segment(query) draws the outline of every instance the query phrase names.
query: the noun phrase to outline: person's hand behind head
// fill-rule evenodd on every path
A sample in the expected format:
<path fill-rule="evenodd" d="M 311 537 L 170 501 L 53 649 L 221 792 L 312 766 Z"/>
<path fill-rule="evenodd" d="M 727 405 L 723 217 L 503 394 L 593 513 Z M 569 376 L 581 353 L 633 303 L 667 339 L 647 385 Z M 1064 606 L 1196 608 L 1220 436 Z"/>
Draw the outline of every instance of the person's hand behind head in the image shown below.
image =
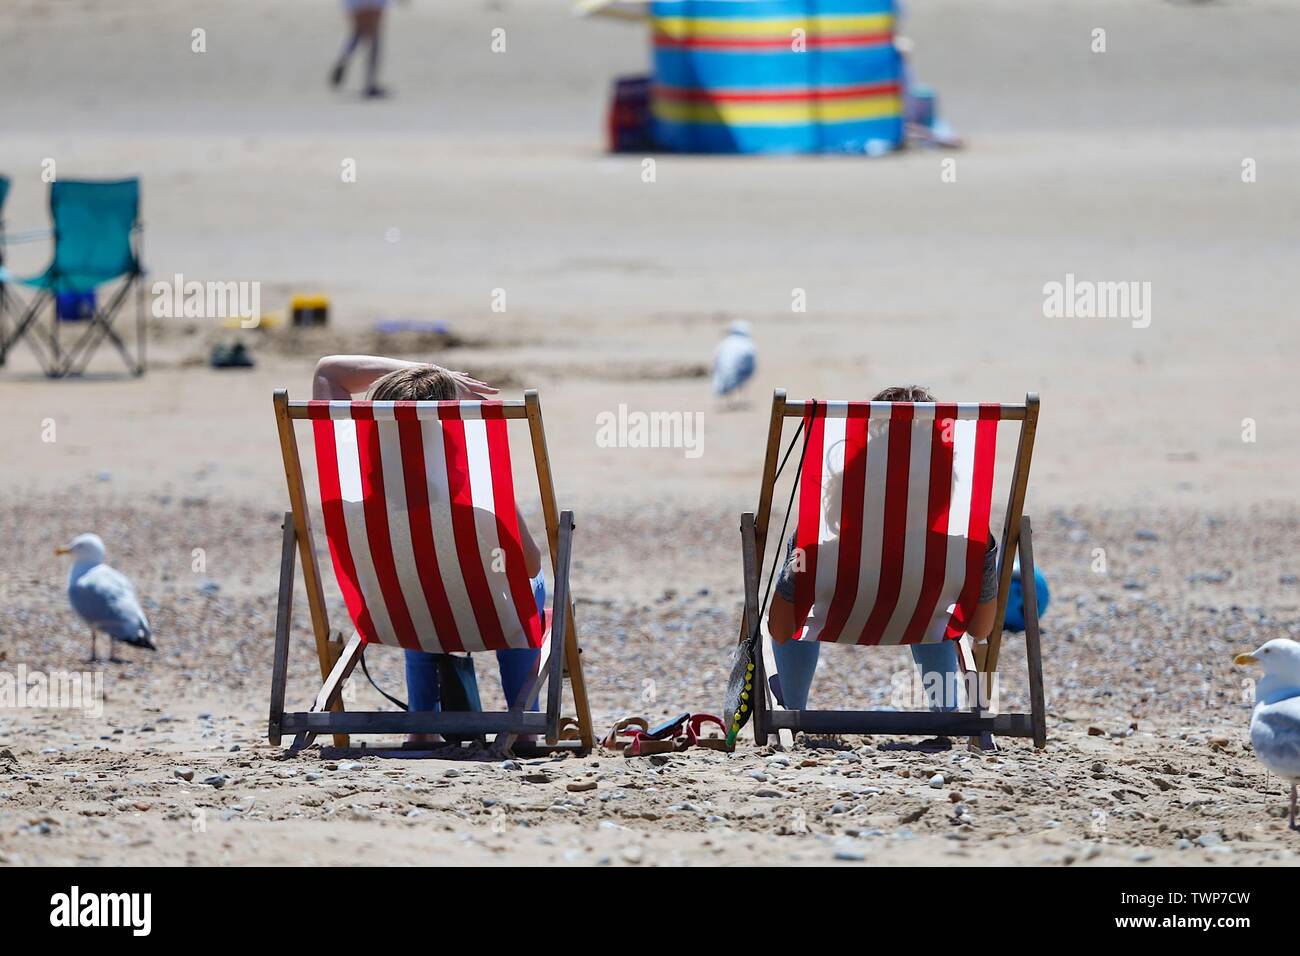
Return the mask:
<path fill-rule="evenodd" d="M 446 373 L 456 384 L 458 397 L 463 400 L 480 400 L 489 398 L 498 394 L 499 389 L 477 379 L 462 371 L 457 371 L 446 369 Z"/>

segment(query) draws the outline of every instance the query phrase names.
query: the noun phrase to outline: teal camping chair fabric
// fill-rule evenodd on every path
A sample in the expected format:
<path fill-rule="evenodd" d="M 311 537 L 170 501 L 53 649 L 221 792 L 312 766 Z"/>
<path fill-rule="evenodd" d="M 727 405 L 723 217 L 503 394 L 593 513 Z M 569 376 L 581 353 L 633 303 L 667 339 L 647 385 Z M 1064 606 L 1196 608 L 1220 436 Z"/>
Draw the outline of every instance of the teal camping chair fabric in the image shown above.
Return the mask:
<path fill-rule="evenodd" d="M 56 182 L 51 185 L 50 203 L 55 239 L 54 259 L 45 272 L 23 282 L 28 286 L 50 290 L 56 293 L 93 291 L 101 284 L 123 276 L 135 276 L 139 270 L 133 243 L 139 205 L 139 180 L 132 179 L 118 182 Z"/>
<path fill-rule="evenodd" d="M 45 271 L 21 282 L 38 291 L 11 337 L 0 343 L 0 365 L 6 352 L 26 333 L 35 333 L 28 339 L 48 376 L 61 376 L 83 372 L 98 346 L 107 340 L 114 345 L 134 375 L 142 374 L 145 367 L 145 329 L 143 303 L 143 270 L 140 263 L 139 181 L 135 178 L 117 181 L 57 181 L 51 185 L 50 203 L 54 240 L 54 257 Z M 105 304 L 96 306 L 80 336 L 65 350 L 60 341 L 61 322 L 55 305 L 59 295 L 96 293 L 101 286 L 119 280 L 119 285 L 105 296 Z M 133 290 L 136 294 L 136 330 L 134 355 L 113 325 Z M 50 322 L 42 347 L 38 319 L 48 309 Z"/>

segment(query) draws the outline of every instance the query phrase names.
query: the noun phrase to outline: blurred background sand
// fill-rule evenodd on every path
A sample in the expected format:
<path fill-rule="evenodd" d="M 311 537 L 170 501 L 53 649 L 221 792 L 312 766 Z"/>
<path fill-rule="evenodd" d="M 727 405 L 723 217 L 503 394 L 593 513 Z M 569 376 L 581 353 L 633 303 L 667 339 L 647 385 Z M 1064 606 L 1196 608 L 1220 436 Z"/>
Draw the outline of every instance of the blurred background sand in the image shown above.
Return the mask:
<path fill-rule="evenodd" d="M 283 312 L 293 291 L 327 292 L 339 331 L 362 333 L 381 318 L 443 319 L 472 346 L 441 358 L 543 390 L 562 489 L 575 507 L 613 504 L 644 476 L 644 493 L 735 504 L 751 499 L 770 388 L 823 397 L 865 396 L 885 384 L 919 380 L 950 399 L 1014 401 L 1037 389 L 1045 407 L 1030 503 L 1229 505 L 1281 496 L 1300 447 L 1300 388 L 1290 370 L 1300 337 L 1290 315 L 1299 196 L 1298 68 L 1290 49 L 1300 10 L 1283 3 L 913 3 L 902 29 L 917 40 L 916 74 L 939 89 L 942 110 L 971 143 L 956 158 L 957 183 L 940 181 L 940 152 L 913 152 L 884 160 L 657 157 L 657 182 L 642 183 L 640 158 L 602 156 L 603 107 L 612 75 L 646 68 L 649 42 L 641 27 L 571 18 L 565 3 L 414 2 L 389 9 L 385 74 L 397 96 L 380 104 L 328 90 L 324 75 L 344 33 L 341 10 L 323 0 L 214 4 L 22 2 L 0 27 L 4 87 L 0 165 L 15 181 L 7 212 L 11 231 L 47 223 L 40 160 L 55 157 L 61 176 L 142 176 L 147 266 L 155 279 L 260 280 L 264 310 Z M 263 502 L 281 497 L 267 399 L 274 384 L 305 390 L 312 356 L 266 356 L 252 375 L 175 367 L 204 353 L 193 336 L 163 334 L 146 382 L 46 383 L 25 378 L 23 350 L 0 376 L 0 396 L 24 411 L 4 423 L 13 440 L 5 486 L 77 484 L 106 469 L 120 482 L 178 483 L 198 461 L 210 461 L 224 495 Z M 631 408 L 706 411 L 706 455 L 689 462 L 676 453 L 596 449 L 593 415 L 625 401 Z M 1152 326 L 1137 330 L 1121 319 L 1044 319 L 1042 286 L 1065 277 L 1152 282 Z M 700 373 L 728 320 L 753 322 L 761 361 L 748 414 L 717 415 Z M 44 267 L 47 246 L 15 246 L 10 267 L 20 276 Z M 53 416 L 63 429 L 57 449 L 36 446 L 40 419 Z M 1108 53 L 1088 51 L 1093 26 L 1108 29 Z M 207 29 L 207 53 L 190 53 L 190 30 Z M 791 314 L 792 289 L 806 289 L 808 313 Z M 490 52 L 490 30 L 506 29 L 507 53 Z M 1240 182 L 1244 157 L 1258 162 L 1258 183 Z M 357 160 L 357 183 L 340 182 L 343 159 Z M 1242 419 L 1257 420 L 1258 442 L 1242 443 Z M 506 290 L 507 313 L 490 311 L 493 289 Z M 105 353 L 94 368 L 113 375 L 117 357 Z M 107 440 L 130 428 L 130 453 Z"/>

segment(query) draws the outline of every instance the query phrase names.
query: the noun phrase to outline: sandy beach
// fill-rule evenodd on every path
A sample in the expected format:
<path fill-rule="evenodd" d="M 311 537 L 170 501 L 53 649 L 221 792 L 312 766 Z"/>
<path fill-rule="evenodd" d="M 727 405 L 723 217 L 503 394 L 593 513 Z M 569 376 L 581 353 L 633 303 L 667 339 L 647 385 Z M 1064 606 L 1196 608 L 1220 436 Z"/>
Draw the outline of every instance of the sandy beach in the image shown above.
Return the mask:
<path fill-rule="evenodd" d="M 4 214 L 10 232 L 47 226 L 46 158 L 67 178 L 140 175 L 149 278 L 260 282 L 262 312 L 283 317 L 295 292 L 330 296 L 329 329 L 243 331 L 257 368 L 216 372 L 205 363 L 212 343 L 235 334 L 208 320 L 151 319 L 150 371 L 133 380 L 106 349 L 81 380 L 47 381 L 24 347 L 1 369 L 0 668 L 102 672 L 103 714 L 0 708 L 0 864 L 781 864 L 1294 865 L 1300 841 L 1286 826 L 1286 789 L 1250 752 L 1251 686 L 1231 658 L 1273 637 L 1300 639 L 1300 512 L 1294 476 L 1300 464 L 1300 334 L 1291 318 L 1300 191 L 1300 71 L 1292 48 L 1300 11 L 1283 2 L 1183 3 L 911 3 L 902 31 L 916 40 L 915 69 L 969 145 L 956 153 L 913 150 L 881 159 L 657 156 L 655 181 L 643 182 L 642 157 L 603 154 L 603 108 L 612 76 L 645 71 L 650 48 L 644 27 L 575 19 L 563 2 L 416 0 L 389 10 L 385 102 L 329 90 L 325 77 L 344 30 L 339 6 L 329 2 L 15 0 L 0 29 L 0 115 L 0 172 L 14 181 Z M 864 399 L 885 385 L 916 381 L 953 400 L 1014 402 L 1038 391 L 1043 408 L 1026 508 L 1053 600 L 1042 621 L 1050 745 L 923 751 L 882 736 L 627 760 L 617 753 L 510 761 L 479 751 L 408 761 L 272 749 L 265 736 L 285 484 L 270 401 L 276 387 L 306 399 L 315 360 L 329 351 L 398 354 L 473 372 L 513 398 L 540 389 L 560 506 L 577 514 L 573 587 L 595 722 L 719 709 L 742 602 L 739 515 L 757 504 L 770 395 Z M 86 665 L 90 633 L 67 606 L 65 562 L 52 549 L 86 530 L 105 538 L 109 562 L 136 581 L 159 651 L 122 650 L 126 663 Z M 819 707 L 883 706 L 912 665 L 897 649 L 831 649 L 812 691 Z M 1045 317 L 1044 285 L 1067 277 L 1151 283 L 1150 320 Z M 619 408 L 703 413 L 702 452 L 600 447 L 596 419 Z M 724 407 L 709 393 L 709 354 L 733 319 L 753 324 L 759 369 L 739 407 Z M 319 682 L 300 584 L 290 667 L 290 700 L 304 706 Z M 1025 706 L 1024 641 L 1008 634 L 1000 667 L 1005 705 Z M 10 246 L 4 264 L 20 277 L 46 266 L 48 242 Z M 381 686 L 401 691 L 401 656 L 378 647 L 367 660 Z M 383 319 L 445 322 L 442 339 L 376 332 Z M 349 709 L 383 703 L 359 675 L 348 686 Z M 485 706 L 501 703 L 494 665 L 478 664 Z M 348 619 L 332 579 L 326 590 L 337 627 Z M 1088 50 L 1093 28 L 1107 29 L 1108 53 Z M 507 52 L 490 51 L 492 29 L 506 30 Z M 193 29 L 206 29 L 206 53 L 191 52 Z M 521 454 L 518 484 L 537 487 Z"/>

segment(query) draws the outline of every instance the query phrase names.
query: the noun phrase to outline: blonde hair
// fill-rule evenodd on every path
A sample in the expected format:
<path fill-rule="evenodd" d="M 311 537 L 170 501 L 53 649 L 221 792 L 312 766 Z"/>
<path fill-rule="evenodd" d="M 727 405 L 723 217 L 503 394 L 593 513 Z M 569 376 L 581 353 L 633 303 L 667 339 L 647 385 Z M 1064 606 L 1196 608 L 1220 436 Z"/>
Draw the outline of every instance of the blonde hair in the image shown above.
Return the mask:
<path fill-rule="evenodd" d="M 927 388 L 919 385 L 907 385 L 905 386 L 893 386 L 882 390 L 873 397 L 872 401 L 887 402 L 913 402 L 932 403 L 937 401 Z"/>
<path fill-rule="evenodd" d="M 373 383 L 369 396 L 373 401 L 437 401 L 454 400 L 457 396 L 457 384 L 443 368 L 430 365 L 422 365 L 403 368 L 385 374 Z"/>

